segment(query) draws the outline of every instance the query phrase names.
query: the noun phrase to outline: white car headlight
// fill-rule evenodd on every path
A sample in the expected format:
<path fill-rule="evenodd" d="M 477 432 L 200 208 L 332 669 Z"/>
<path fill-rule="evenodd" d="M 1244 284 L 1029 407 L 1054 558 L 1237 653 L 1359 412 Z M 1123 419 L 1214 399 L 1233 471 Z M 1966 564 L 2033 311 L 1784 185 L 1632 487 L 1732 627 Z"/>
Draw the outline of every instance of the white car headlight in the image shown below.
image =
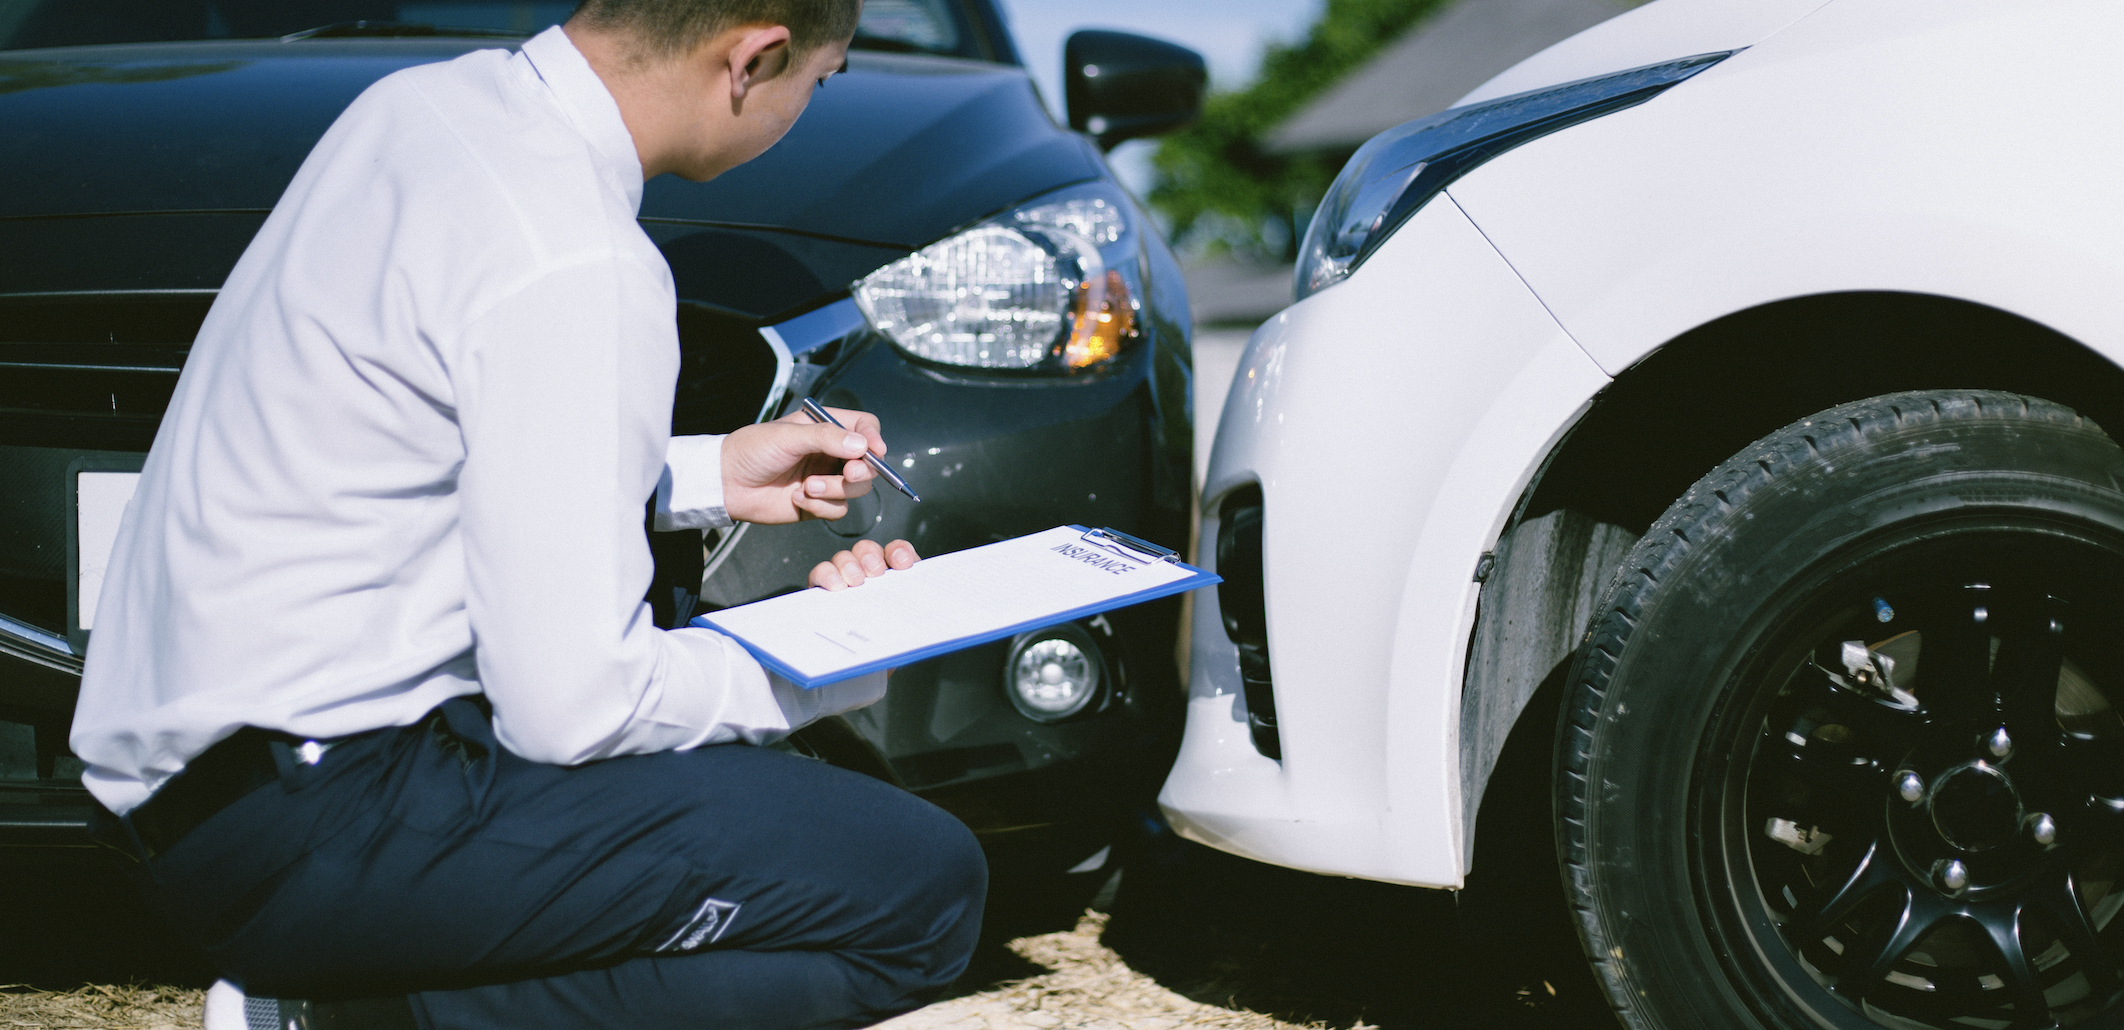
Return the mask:
<path fill-rule="evenodd" d="M 1054 193 L 932 245 L 876 271 L 855 284 L 853 296 L 874 329 L 917 358 L 946 365 L 1003 370 L 1075 371 L 1102 364 L 1139 338 L 1140 257 L 1126 199 L 1106 183 L 1093 183 Z"/>
<path fill-rule="evenodd" d="M 1452 109 L 1387 130 L 1364 144 L 1341 171 L 1318 208 L 1301 247 L 1296 276 L 1296 295 L 1300 300 L 1347 277 L 1412 214 L 1461 175 L 1517 145 L 1592 118 L 1639 104 L 1731 55 L 1723 51 L 1591 78 Z"/>

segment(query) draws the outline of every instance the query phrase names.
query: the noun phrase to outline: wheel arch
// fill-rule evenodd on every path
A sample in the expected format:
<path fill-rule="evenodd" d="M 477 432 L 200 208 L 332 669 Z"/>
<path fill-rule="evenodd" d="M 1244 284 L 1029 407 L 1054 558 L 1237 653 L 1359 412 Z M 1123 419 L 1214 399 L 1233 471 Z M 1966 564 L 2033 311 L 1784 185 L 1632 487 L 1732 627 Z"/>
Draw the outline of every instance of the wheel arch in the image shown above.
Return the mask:
<path fill-rule="evenodd" d="M 1818 294 L 1772 302 L 1734 312 L 1682 333 L 1621 372 L 1549 456 L 1528 489 L 1510 525 L 1568 509 L 1639 534 L 1696 480 L 1745 446 L 1801 418 L 1846 402 L 1900 391 L 1928 389 L 1993 389 L 2039 396 L 2074 408 L 2106 428 L 2124 428 L 2124 369 L 2070 337 L 2027 317 L 1946 295 L 1860 291 Z M 1707 390 L 1706 383 L 1731 384 L 1731 391 Z"/>
<path fill-rule="evenodd" d="M 1538 687 L 1573 656 L 1610 581 L 1639 535 L 1696 480 L 1751 443 L 1805 416 L 1845 402 L 1912 389 L 1993 389 L 2041 397 L 2074 408 L 2108 430 L 2124 433 L 2124 369 L 2082 343 L 2030 318 L 1960 298 L 1907 292 L 1855 291 L 1778 300 L 1728 314 L 1676 336 L 1619 374 L 1542 461 L 1488 560 L 1462 688 L 1460 746 L 1463 861 L 1472 869 L 1479 812 L 1505 741 L 1522 719 L 1554 718 L 1553 708 L 1528 705 Z M 1501 815 L 1524 806 L 1494 806 L 1493 819 Z"/>

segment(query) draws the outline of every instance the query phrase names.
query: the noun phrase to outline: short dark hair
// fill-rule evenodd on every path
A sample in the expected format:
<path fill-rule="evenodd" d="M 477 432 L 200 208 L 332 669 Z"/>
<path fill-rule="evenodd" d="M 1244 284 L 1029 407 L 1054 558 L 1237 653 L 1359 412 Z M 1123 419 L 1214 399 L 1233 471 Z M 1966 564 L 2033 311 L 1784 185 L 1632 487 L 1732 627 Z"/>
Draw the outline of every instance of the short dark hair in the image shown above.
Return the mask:
<path fill-rule="evenodd" d="M 574 15 L 595 27 L 629 33 L 640 43 L 642 57 L 666 57 L 686 52 L 708 39 L 731 28 L 747 25 L 785 25 L 791 32 L 791 52 L 802 55 L 821 45 L 851 38 L 858 25 L 862 0 L 583 0 Z"/>

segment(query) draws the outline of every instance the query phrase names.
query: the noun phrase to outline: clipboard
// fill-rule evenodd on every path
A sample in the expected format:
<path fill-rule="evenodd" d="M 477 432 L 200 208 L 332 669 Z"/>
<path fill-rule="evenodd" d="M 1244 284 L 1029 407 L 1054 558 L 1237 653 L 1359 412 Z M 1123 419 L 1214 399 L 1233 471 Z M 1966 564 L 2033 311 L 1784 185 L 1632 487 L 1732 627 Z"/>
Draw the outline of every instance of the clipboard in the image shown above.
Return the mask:
<path fill-rule="evenodd" d="M 765 667 L 808 689 L 1042 628 L 1216 584 L 1222 578 L 1185 563 L 1172 550 L 1119 531 L 1072 525 L 922 560 L 911 569 L 891 571 L 846 591 L 808 589 L 699 616 L 690 625 L 716 630 L 735 639 Z"/>

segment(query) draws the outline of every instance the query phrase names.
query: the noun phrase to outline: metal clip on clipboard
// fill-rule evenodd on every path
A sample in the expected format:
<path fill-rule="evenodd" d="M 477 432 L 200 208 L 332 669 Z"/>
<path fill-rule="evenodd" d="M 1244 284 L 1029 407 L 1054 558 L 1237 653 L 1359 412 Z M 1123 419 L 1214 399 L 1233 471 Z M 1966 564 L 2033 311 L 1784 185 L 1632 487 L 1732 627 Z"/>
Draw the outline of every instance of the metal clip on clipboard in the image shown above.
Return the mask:
<path fill-rule="evenodd" d="M 1176 551 L 1109 528 L 1095 528 L 1085 530 L 1081 539 L 1085 542 L 1125 557 L 1152 564 L 1163 562 L 1179 562 L 1179 555 Z"/>

